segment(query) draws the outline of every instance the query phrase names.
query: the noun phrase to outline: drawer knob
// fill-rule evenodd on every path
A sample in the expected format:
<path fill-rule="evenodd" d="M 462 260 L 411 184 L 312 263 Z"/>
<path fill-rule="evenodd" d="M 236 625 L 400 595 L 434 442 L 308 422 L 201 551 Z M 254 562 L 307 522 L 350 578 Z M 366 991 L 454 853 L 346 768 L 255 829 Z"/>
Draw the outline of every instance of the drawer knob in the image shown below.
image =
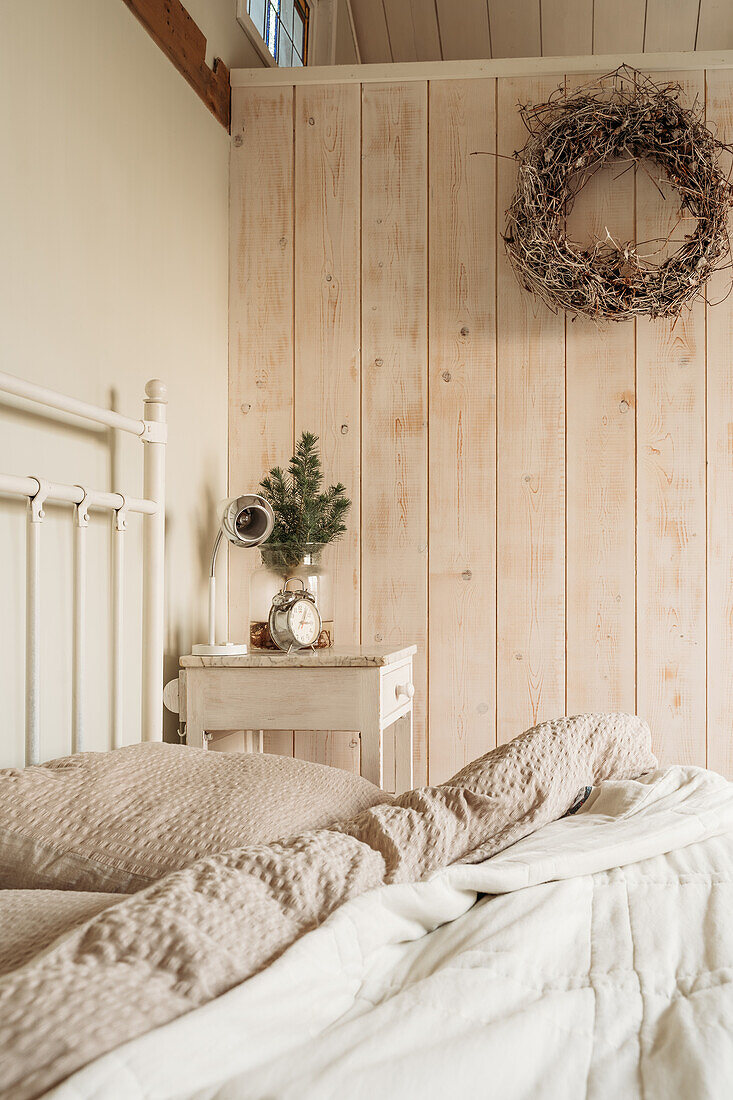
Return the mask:
<path fill-rule="evenodd" d="M 411 700 L 414 697 L 415 691 L 414 685 L 410 682 L 402 684 L 397 684 L 395 687 L 395 694 L 397 701 L 404 697 Z"/>

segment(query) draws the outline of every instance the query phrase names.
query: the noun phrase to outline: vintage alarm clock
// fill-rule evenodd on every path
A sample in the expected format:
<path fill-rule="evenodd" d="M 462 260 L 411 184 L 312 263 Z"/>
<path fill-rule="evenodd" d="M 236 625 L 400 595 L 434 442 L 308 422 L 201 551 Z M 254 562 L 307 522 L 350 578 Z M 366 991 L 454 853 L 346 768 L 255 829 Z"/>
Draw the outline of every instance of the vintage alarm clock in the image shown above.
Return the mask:
<path fill-rule="evenodd" d="M 321 617 L 312 594 L 301 579 L 302 590 L 291 590 L 285 587 L 273 597 L 268 624 L 271 638 L 277 647 L 286 652 L 296 649 L 303 649 L 316 646 L 322 629 Z"/>

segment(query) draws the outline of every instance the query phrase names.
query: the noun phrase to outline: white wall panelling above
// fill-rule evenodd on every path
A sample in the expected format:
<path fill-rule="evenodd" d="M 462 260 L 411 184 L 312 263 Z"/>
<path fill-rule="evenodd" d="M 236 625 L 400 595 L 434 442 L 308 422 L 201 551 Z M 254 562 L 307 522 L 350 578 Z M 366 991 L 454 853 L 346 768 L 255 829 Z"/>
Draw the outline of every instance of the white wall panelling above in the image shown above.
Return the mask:
<path fill-rule="evenodd" d="M 733 3 L 729 0 L 510 0 L 350 0 L 362 63 L 372 63 L 514 57 L 564 56 L 626 52 L 667 52 L 733 48 Z"/>

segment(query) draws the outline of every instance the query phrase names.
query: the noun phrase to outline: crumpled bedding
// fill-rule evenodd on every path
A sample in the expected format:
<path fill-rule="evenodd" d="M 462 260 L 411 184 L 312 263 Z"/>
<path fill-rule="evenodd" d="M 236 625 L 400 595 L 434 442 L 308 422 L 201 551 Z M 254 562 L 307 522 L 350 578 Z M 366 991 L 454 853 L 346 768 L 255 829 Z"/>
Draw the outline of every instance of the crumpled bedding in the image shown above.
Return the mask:
<path fill-rule="evenodd" d="M 285 756 L 260 753 L 212 752 L 183 745 L 152 742 L 121 747 L 109 752 L 82 752 L 24 769 L 0 769 L 0 888 L 135 893 L 199 858 L 228 849 L 272 841 L 336 824 L 377 803 L 391 802 L 394 798 L 359 776 L 337 769 Z"/>
<path fill-rule="evenodd" d="M 423 883 L 387 885 L 350 901 L 263 972 L 201 1008 L 104 1056 L 52 1091 L 47 1100 L 303 1100 L 408 1100 L 485 1095 L 511 1100 L 728 1100 L 733 1072 L 733 785 L 702 769 L 675 767 L 632 781 L 607 781 L 594 791 L 577 815 L 553 822 L 479 865 L 445 867 Z"/>
<path fill-rule="evenodd" d="M 655 766 L 648 726 L 629 715 L 586 715 L 542 724 L 470 765 L 445 785 L 408 792 L 389 804 L 375 805 L 345 823 L 277 843 L 230 850 L 197 861 L 86 920 L 22 966 L 0 977 L 0 1089 L 14 1100 L 33 1098 L 114 1047 L 201 1007 L 263 969 L 303 935 L 319 926 L 341 906 L 387 883 L 413 884 L 454 863 L 485 860 L 570 809 L 581 786 L 640 775 Z"/>
<path fill-rule="evenodd" d="M 70 929 L 84 922 L 120 900 L 120 895 L 98 892 L 52 890 L 0 889 L 0 976 L 20 967 L 37 955 Z"/>

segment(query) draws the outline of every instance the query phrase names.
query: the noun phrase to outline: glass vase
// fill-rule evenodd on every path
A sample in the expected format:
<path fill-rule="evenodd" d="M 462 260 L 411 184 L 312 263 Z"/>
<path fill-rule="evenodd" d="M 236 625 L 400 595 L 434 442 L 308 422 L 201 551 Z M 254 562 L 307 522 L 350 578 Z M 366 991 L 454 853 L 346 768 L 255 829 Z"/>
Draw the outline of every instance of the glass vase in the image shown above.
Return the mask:
<path fill-rule="evenodd" d="M 297 590 L 301 583 L 313 596 L 322 621 L 321 631 L 314 648 L 327 648 L 334 645 L 334 605 L 332 575 L 322 559 L 325 543 L 309 543 L 297 548 L 285 544 L 267 543 L 260 547 L 261 564 L 252 574 L 250 580 L 250 622 L 249 639 L 251 649 L 274 650 L 278 649 L 270 634 L 268 622 L 273 597 L 287 586 Z"/>

